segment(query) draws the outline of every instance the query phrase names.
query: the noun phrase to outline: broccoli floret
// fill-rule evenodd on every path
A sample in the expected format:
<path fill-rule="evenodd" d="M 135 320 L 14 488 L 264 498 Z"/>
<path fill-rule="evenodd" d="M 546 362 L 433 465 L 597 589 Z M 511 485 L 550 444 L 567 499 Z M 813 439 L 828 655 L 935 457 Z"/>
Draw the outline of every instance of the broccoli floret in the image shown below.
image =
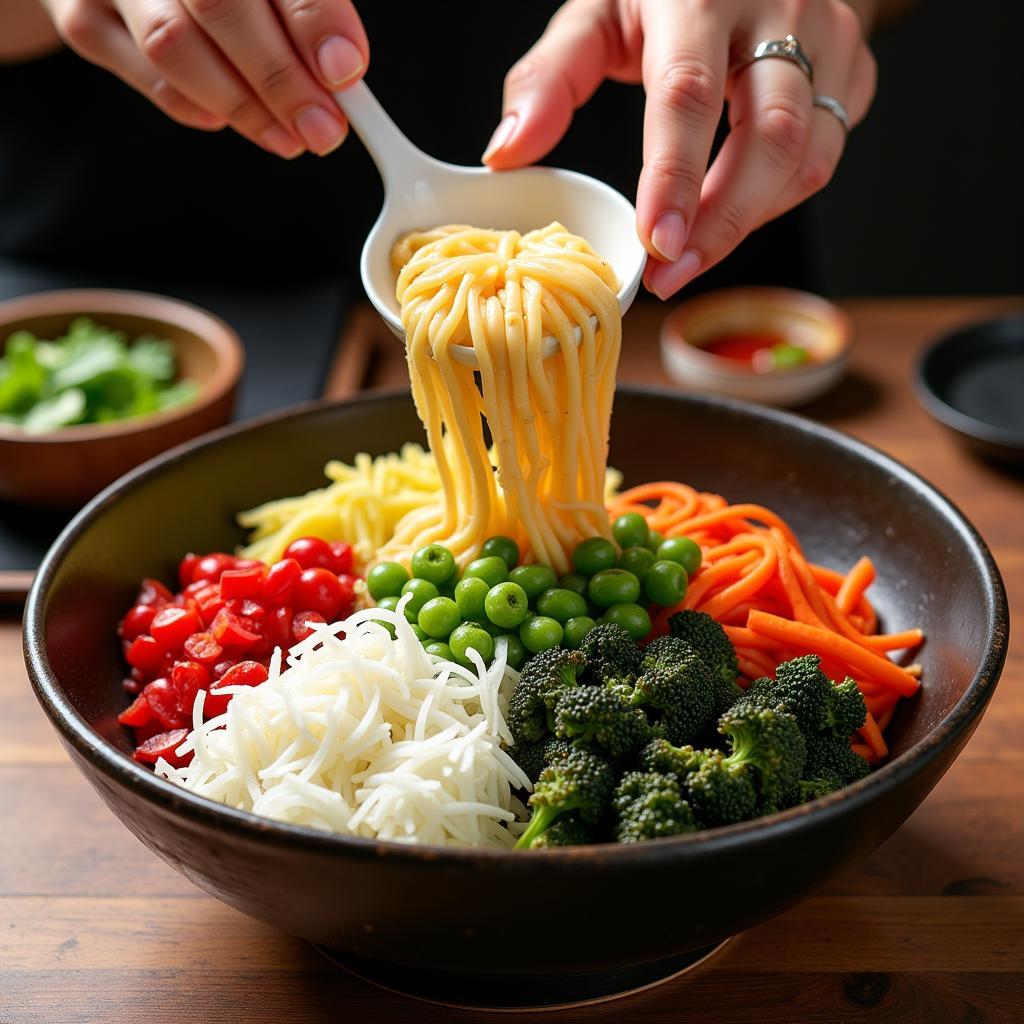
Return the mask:
<path fill-rule="evenodd" d="M 841 788 L 867 775 L 870 769 L 867 761 L 851 749 L 847 736 L 837 736 L 825 731 L 807 741 L 807 757 L 800 786 L 805 799 L 813 799 Z"/>
<path fill-rule="evenodd" d="M 732 763 L 719 751 L 705 751 L 702 764 L 685 778 L 686 796 L 696 818 L 704 828 L 735 823 L 753 817 L 758 799 L 751 767 L 744 763 Z"/>
<path fill-rule="evenodd" d="M 674 774 L 681 780 L 685 781 L 687 776 L 698 769 L 707 759 L 709 754 L 718 752 L 695 749 L 692 745 L 675 746 L 663 737 L 655 737 L 640 751 L 638 759 L 642 770 Z"/>
<path fill-rule="evenodd" d="M 807 753 L 806 742 L 793 716 L 776 708 L 765 708 L 743 701 L 726 712 L 719 721 L 719 731 L 729 738 L 730 752 L 722 761 L 729 766 L 747 766 L 756 778 L 761 812 L 765 813 L 785 807 L 799 799 L 798 781 L 803 777 Z"/>
<path fill-rule="evenodd" d="M 711 672 L 694 649 L 687 642 L 665 635 L 653 641 L 645 649 L 641 665 L 641 673 L 634 685 L 632 703 L 646 708 L 652 721 L 662 725 L 666 738 L 676 745 L 689 743 L 711 724 L 715 717 L 714 682 Z"/>
<path fill-rule="evenodd" d="M 610 689 L 597 686 L 583 686 L 566 691 L 560 697 L 555 709 L 555 730 L 558 737 L 572 741 L 574 746 L 590 747 L 611 758 L 618 758 L 638 748 L 650 737 L 651 730 L 642 711 Z"/>
<path fill-rule="evenodd" d="M 618 682 L 630 683 L 639 671 L 641 657 L 639 648 L 627 631 L 620 624 L 606 623 L 594 627 L 586 635 L 577 651 L 586 664 L 581 681 L 591 684 L 613 685 Z"/>
<path fill-rule="evenodd" d="M 554 731 L 553 709 L 562 693 L 578 685 L 578 680 L 584 661 L 578 653 L 560 648 L 554 648 L 534 656 L 526 665 L 510 699 L 506 720 L 517 745 L 540 740 Z"/>
<path fill-rule="evenodd" d="M 528 848 L 564 814 L 575 811 L 583 823 L 596 824 L 605 812 L 615 783 L 615 776 L 609 763 L 588 750 L 574 748 L 567 754 L 542 770 L 529 801 L 532 811 L 530 822 L 516 844 L 516 848 Z"/>
<path fill-rule="evenodd" d="M 866 707 L 862 696 L 854 681 L 849 679 L 837 686 L 820 670 L 820 658 L 816 655 L 806 655 L 778 665 L 775 679 L 761 678 L 752 682 L 747 692 L 746 700 L 760 707 L 774 707 L 793 715 L 805 737 L 809 740 L 825 728 L 837 736 L 847 737 L 865 722 Z"/>
<path fill-rule="evenodd" d="M 690 643 L 711 670 L 715 680 L 715 714 L 720 715 L 743 697 L 743 691 L 736 683 L 738 672 L 737 656 L 731 642 L 719 623 L 705 613 L 688 610 L 672 614 L 668 620 L 670 635 Z"/>
<path fill-rule="evenodd" d="M 825 728 L 838 738 L 848 739 L 852 733 L 864 725 L 867 713 L 865 700 L 856 682 L 848 676 L 842 683 L 833 685 L 831 690 L 826 713 L 826 723 Z"/>
<path fill-rule="evenodd" d="M 567 753 L 572 748 L 566 740 L 552 737 L 532 742 L 516 744 L 511 753 L 516 762 L 532 782 L 536 782 L 542 770 L 548 765 Z"/>
<path fill-rule="evenodd" d="M 615 817 L 614 836 L 619 843 L 629 843 L 692 832 L 696 827 L 690 807 L 683 797 L 678 778 L 672 774 L 633 771 L 625 774 L 616 789 L 612 802 Z"/>
<path fill-rule="evenodd" d="M 575 813 L 567 813 L 558 818 L 549 828 L 534 839 L 530 847 L 532 849 L 549 848 L 567 846 L 585 845 L 591 842 L 591 832 Z"/>

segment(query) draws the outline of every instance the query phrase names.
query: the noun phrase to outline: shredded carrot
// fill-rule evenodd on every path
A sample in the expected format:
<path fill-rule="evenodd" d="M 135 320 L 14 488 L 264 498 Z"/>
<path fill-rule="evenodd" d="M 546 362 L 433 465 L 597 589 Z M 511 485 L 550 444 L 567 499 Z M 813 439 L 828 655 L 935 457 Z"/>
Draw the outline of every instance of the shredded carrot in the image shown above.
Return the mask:
<path fill-rule="evenodd" d="M 876 570 L 871 560 L 863 555 L 846 576 L 836 594 L 836 603 L 839 609 L 845 614 L 849 614 L 856 606 L 863 593 L 876 577 Z"/>
<path fill-rule="evenodd" d="M 720 495 L 702 492 L 679 482 L 664 481 L 645 484 L 622 492 L 608 503 L 609 513 L 639 512 L 651 527 L 670 537 L 687 536 L 702 549 L 702 565 L 689 581 L 688 592 L 678 608 L 660 609 L 653 617 L 654 634 L 667 633 L 670 614 L 684 608 L 706 612 L 722 624 L 737 653 L 742 683 L 762 675 L 772 675 L 778 663 L 809 652 L 820 656 L 822 671 L 837 682 L 848 676 L 856 680 L 868 706 L 869 718 L 853 740 L 853 747 L 874 764 L 888 754 L 883 734 L 900 699 L 917 692 L 921 666 L 900 667 L 890 660 L 886 652 L 912 649 L 923 641 L 923 631 L 913 628 L 885 634 L 876 632 L 879 620 L 866 591 L 876 577 L 876 565 L 865 556 L 845 573 L 807 561 L 790 526 L 772 510 L 750 503 L 731 505 Z"/>
<path fill-rule="evenodd" d="M 828 654 L 853 668 L 857 677 L 863 675 L 888 687 L 905 696 L 912 696 L 921 684 L 893 662 L 827 629 L 789 620 L 755 610 L 748 616 L 748 628 L 794 647 L 803 647 L 807 653 Z"/>

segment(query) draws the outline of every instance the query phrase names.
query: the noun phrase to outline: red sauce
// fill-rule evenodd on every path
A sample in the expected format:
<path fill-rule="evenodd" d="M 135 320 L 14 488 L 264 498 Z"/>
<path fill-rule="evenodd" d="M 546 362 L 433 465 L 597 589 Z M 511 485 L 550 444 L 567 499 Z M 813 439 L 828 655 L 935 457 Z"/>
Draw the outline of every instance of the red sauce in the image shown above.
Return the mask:
<path fill-rule="evenodd" d="M 775 345 L 786 342 L 785 338 L 769 333 L 738 333 L 718 336 L 700 346 L 705 351 L 714 355 L 752 365 L 755 353 L 762 350 L 769 350 Z"/>

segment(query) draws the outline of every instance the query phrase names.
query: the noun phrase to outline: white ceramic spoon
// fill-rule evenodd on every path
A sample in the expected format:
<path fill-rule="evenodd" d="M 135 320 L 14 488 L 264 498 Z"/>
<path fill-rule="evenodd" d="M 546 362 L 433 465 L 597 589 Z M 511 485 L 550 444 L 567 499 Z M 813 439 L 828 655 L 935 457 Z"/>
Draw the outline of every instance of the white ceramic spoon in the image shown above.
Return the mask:
<path fill-rule="evenodd" d="M 647 255 L 636 234 L 634 206 L 606 183 L 573 171 L 540 167 L 494 172 L 482 167 L 465 167 L 437 161 L 420 150 L 405 137 L 362 81 L 333 95 L 376 164 L 385 188 L 384 206 L 364 245 L 361 257 L 361 277 L 367 296 L 396 336 L 404 337 L 390 259 L 391 248 L 402 234 L 453 222 L 527 231 L 558 221 L 585 239 L 611 264 L 621 284 L 617 298 L 624 314 L 636 295 Z M 477 364 L 473 350 L 467 347 L 456 355 L 469 366 Z M 554 337 L 545 338 L 545 356 L 558 349 Z"/>

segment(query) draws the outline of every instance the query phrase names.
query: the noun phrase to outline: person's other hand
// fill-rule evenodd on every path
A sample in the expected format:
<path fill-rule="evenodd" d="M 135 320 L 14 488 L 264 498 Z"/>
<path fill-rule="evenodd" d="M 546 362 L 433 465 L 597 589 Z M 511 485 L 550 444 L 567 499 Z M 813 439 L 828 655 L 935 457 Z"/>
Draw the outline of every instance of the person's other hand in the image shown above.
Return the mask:
<path fill-rule="evenodd" d="M 822 188 L 830 178 L 843 152 L 846 132 L 835 114 L 811 104 L 814 94 L 830 95 L 846 107 L 852 126 L 864 118 L 875 90 L 876 68 L 853 9 L 838 0 L 567 0 L 533 48 L 511 69 L 505 81 L 504 116 L 483 158 L 493 168 L 511 168 L 536 161 L 549 152 L 565 133 L 575 110 L 588 100 L 604 78 L 643 83 L 647 94 L 643 143 L 643 168 L 637 190 L 638 234 L 650 255 L 643 279 L 648 288 L 664 299 L 727 255 L 750 232 Z M 814 87 L 800 68 L 784 58 L 746 63 L 761 40 L 782 40 L 788 34 L 795 35 L 814 66 Z M 710 168 L 707 164 L 724 103 L 728 102 L 730 133 Z M 607 145 L 617 145 L 615 125 L 607 125 Z"/>
<path fill-rule="evenodd" d="M 42 0 L 63 40 L 84 58 L 113 72 L 181 124 L 214 131 L 229 126 L 264 149 L 290 159 L 307 150 L 322 156 L 336 148 L 347 135 L 347 123 L 330 94 L 364 74 L 370 57 L 367 38 L 357 13 L 350 0 Z"/>

